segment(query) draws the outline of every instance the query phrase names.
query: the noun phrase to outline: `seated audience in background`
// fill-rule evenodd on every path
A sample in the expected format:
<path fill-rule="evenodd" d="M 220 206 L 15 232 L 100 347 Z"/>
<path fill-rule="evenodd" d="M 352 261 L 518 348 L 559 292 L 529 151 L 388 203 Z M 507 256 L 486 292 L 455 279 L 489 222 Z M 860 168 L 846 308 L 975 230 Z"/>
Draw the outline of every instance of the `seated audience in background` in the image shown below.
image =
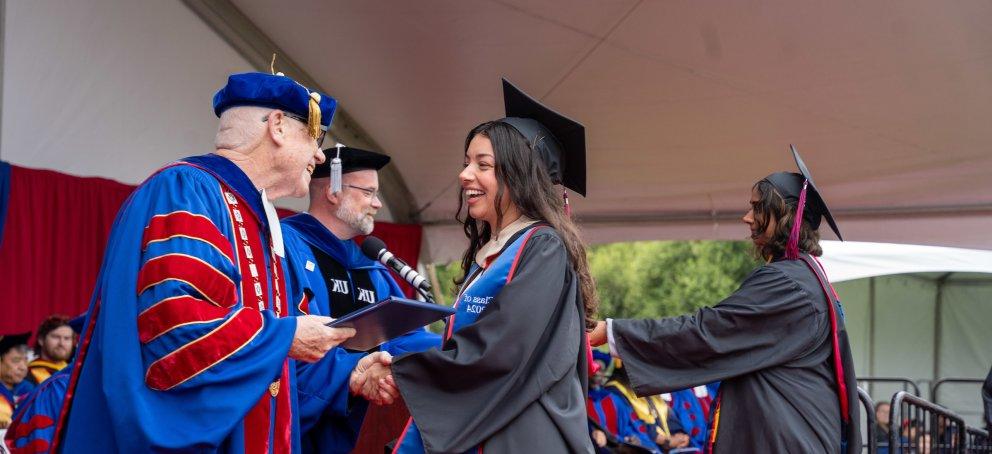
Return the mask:
<path fill-rule="evenodd" d="M 599 364 L 599 368 L 590 381 L 587 402 L 587 411 L 593 431 L 593 442 L 601 441 L 596 439 L 595 429 L 599 428 L 606 431 L 607 436 L 632 445 L 643 447 L 652 452 L 662 452 L 648 432 L 648 428 L 643 421 L 637 418 L 635 411 L 622 396 L 610 391 L 604 386 L 611 371 L 611 359 L 609 354 L 594 350 L 593 354 L 595 362 Z M 606 447 L 596 443 L 597 449 Z"/>
<path fill-rule="evenodd" d="M 703 450 L 706 445 L 708 429 L 708 415 L 703 408 L 703 403 L 697 395 L 695 389 L 686 389 L 661 395 L 665 401 L 670 403 L 672 409 L 684 432 L 688 434 L 690 438 L 689 446 Z"/>
<path fill-rule="evenodd" d="M 10 424 L 17 406 L 34 387 L 30 382 L 24 381 L 27 374 L 27 358 L 28 348 L 27 343 L 32 333 L 9 335 L 0 335 L 0 429 L 6 429 Z"/>
<path fill-rule="evenodd" d="M 889 440 L 890 406 L 890 403 L 882 402 L 877 404 L 875 409 L 876 423 L 876 429 L 875 436 L 876 442 L 880 445 L 885 444 L 887 447 Z"/>
<path fill-rule="evenodd" d="M 28 364 L 29 373 L 26 379 L 36 386 L 56 372 L 64 368 L 73 353 L 76 335 L 69 324 L 69 318 L 61 315 L 52 315 L 45 319 L 38 328 L 35 346 L 35 353 L 39 356 Z"/>
<path fill-rule="evenodd" d="M 674 413 L 660 395 L 645 397 L 638 397 L 632 390 L 625 370 L 620 360 L 614 360 L 614 368 L 611 378 L 604 387 L 608 390 L 623 398 L 633 409 L 637 418 L 643 422 L 648 428 L 648 434 L 659 447 L 664 451 L 676 448 L 686 448 L 689 444 L 689 437 L 683 429 Z"/>
<path fill-rule="evenodd" d="M 22 401 L 18 406 L 17 410 L 5 436 L 5 443 L 9 448 L 17 450 L 26 450 L 30 452 L 49 452 L 52 440 L 55 433 L 55 423 L 59 418 L 72 369 L 71 365 L 54 373 L 47 379 L 43 381 L 31 392 Z M 80 334 L 85 318 L 84 314 L 68 321 L 68 325 L 76 337 Z"/>
<path fill-rule="evenodd" d="M 930 433 L 923 431 L 918 434 L 914 441 L 915 452 L 921 454 L 930 454 L 931 450 L 931 445 L 932 441 Z"/>

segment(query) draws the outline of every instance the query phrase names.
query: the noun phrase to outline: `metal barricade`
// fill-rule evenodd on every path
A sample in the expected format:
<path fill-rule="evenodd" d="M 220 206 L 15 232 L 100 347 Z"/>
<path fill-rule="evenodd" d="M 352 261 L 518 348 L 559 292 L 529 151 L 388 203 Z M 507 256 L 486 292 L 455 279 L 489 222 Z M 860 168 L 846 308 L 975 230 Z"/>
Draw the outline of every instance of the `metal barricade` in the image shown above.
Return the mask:
<path fill-rule="evenodd" d="M 971 427 L 966 427 L 966 453 L 983 453 L 985 454 L 992 453 L 992 442 L 987 431 Z"/>
<path fill-rule="evenodd" d="M 966 378 L 943 378 L 934 382 L 931 388 L 931 400 L 935 403 L 940 403 L 938 392 L 941 386 L 945 384 L 974 384 L 980 387 L 984 383 L 984 379 Z"/>
<path fill-rule="evenodd" d="M 902 390 L 907 392 L 911 390 L 914 395 L 922 397 L 919 387 L 914 381 L 904 377 L 858 377 L 856 382 L 875 383 L 893 383 L 902 385 Z"/>
<path fill-rule="evenodd" d="M 889 453 L 965 453 L 966 427 L 963 418 L 949 410 L 901 390 L 893 396 L 890 411 Z"/>
<path fill-rule="evenodd" d="M 877 452 L 877 443 L 876 438 L 877 422 L 875 414 L 875 405 L 873 401 L 866 391 L 859 387 L 858 390 L 859 399 L 863 407 L 866 417 L 866 432 L 867 442 L 861 444 L 869 454 L 873 454 Z"/>

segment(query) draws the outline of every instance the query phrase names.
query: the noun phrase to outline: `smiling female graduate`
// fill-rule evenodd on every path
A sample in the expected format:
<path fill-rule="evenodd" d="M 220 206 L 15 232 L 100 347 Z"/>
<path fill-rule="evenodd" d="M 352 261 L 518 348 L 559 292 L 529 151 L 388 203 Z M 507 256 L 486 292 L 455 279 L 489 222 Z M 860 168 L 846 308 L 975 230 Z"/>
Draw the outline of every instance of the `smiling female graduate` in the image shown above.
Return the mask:
<path fill-rule="evenodd" d="M 839 239 L 841 235 L 803 160 L 792 147 L 793 155 L 801 173 L 777 172 L 759 181 L 751 188 L 750 209 L 742 220 L 751 228 L 751 239 L 767 263 L 752 272 L 732 295 L 711 307 L 703 307 L 693 314 L 654 320 L 609 320 L 599 323 L 589 338 L 595 346 L 609 341 L 612 354 L 622 359 L 635 392 L 639 395 L 653 395 L 723 379 L 718 395 L 708 448 L 711 452 L 769 452 L 838 453 L 844 443 L 848 453 L 860 452 L 857 385 L 840 303 L 816 257 L 821 254 L 818 228 L 823 217 Z"/>
<path fill-rule="evenodd" d="M 462 190 L 458 201 L 469 211 L 463 222 L 469 245 L 463 257 L 461 287 L 441 348 L 395 358 L 392 368 L 393 378 L 413 417 L 393 449 L 400 453 L 443 452 L 539 452 L 544 453 L 593 452 L 586 421 L 587 354 L 586 329 L 598 303 L 586 261 L 584 247 L 567 212 L 567 202 L 553 185 L 560 184 L 581 194 L 585 193 L 584 127 L 539 104 L 505 80 L 503 84 L 506 118 L 481 124 L 468 133 L 460 181 Z"/>

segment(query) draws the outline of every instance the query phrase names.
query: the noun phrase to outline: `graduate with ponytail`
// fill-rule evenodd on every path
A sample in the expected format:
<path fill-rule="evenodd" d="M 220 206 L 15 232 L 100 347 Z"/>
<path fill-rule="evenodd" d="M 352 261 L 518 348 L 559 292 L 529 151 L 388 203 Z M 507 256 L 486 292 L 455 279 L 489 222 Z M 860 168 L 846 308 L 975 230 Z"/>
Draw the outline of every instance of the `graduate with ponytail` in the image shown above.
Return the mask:
<path fill-rule="evenodd" d="M 400 453 L 443 452 L 539 452 L 544 453 L 593 452 L 586 421 L 587 353 L 586 329 L 594 315 L 597 301 L 585 254 L 559 184 L 585 195 L 585 152 L 583 127 L 541 105 L 504 80 L 503 85 L 507 118 L 480 124 L 467 135 L 459 203 L 467 212 L 462 221 L 469 244 L 462 261 L 463 274 L 455 314 L 449 319 L 441 347 L 396 358 L 392 366 L 394 380 L 413 417 L 393 449 Z"/>
<path fill-rule="evenodd" d="M 721 380 L 706 448 L 708 452 L 770 452 L 837 453 L 845 446 L 848 454 L 861 453 L 857 385 L 841 305 L 817 258 L 821 253 L 819 227 L 823 218 L 839 239 L 840 232 L 802 159 L 793 146 L 792 153 L 801 173 L 777 172 L 758 181 L 751 190 L 750 209 L 742 220 L 749 226 L 756 251 L 768 262 L 752 272 L 732 295 L 711 307 L 703 307 L 693 314 L 653 320 L 609 320 L 599 323 L 589 337 L 594 345 L 609 342 L 612 354 L 622 359 L 634 391 L 641 396 L 658 394 Z"/>

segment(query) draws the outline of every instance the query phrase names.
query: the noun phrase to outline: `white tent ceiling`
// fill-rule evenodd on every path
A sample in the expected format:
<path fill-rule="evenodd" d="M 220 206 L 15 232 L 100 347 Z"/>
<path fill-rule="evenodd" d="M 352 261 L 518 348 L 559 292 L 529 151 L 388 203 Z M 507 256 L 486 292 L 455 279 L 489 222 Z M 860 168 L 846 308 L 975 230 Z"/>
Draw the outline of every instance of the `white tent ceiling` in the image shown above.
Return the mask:
<path fill-rule="evenodd" d="M 186 0 L 188 4 L 225 4 L 241 11 L 251 25 L 341 103 L 353 119 L 393 160 L 410 194 L 390 197 L 393 214 L 415 214 L 426 225 L 431 257 L 448 260 L 460 249 L 458 228 L 452 224 L 464 136 L 473 125 L 502 116 L 498 77 L 504 76 L 587 127 L 590 197 L 571 201 L 589 239 L 595 242 L 639 239 L 742 238 L 745 230 L 736 224 L 753 181 L 773 171 L 793 169 L 786 145 L 795 143 L 810 165 L 847 239 L 992 249 L 992 127 L 992 3 L 985 1 L 935 2 L 923 0 L 866 2 L 758 1 L 470 1 L 364 2 L 314 0 L 205 2 Z M 112 157 L 114 144 L 98 141 L 100 150 L 68 151 L 70 140 L 34 136 L 24 104 L 43 106 L 59 70 L 74 75 L 112 74 L 129 90 L 118 106 L 137 99 L 165 109 L 143 123 L 148 131 L 192 118 L 209 124 L 208 98 L 228 70 L 246 70 L 245 45 L 227 35 L 224 42 L 182 4 L 154 1 L 137 8 L 122 0 L 90 0 L 86 2 L 6 2 L 2 157 L 6 160 L 134 182 L 160 162 L 203 150 L 210 133 L 166 134 L 140 131 L 143 143 L 121 142 L 141 163 L 122 165 Z M 164 84 L 147 98 L 128 81 L 136 75 Z M 105 102 L 103 92 L 81 93 L 78 103 Z M 92 120 L 61 113 L 62 121 Z M 63 61 L 67 46 L 75 58 Z"/>

